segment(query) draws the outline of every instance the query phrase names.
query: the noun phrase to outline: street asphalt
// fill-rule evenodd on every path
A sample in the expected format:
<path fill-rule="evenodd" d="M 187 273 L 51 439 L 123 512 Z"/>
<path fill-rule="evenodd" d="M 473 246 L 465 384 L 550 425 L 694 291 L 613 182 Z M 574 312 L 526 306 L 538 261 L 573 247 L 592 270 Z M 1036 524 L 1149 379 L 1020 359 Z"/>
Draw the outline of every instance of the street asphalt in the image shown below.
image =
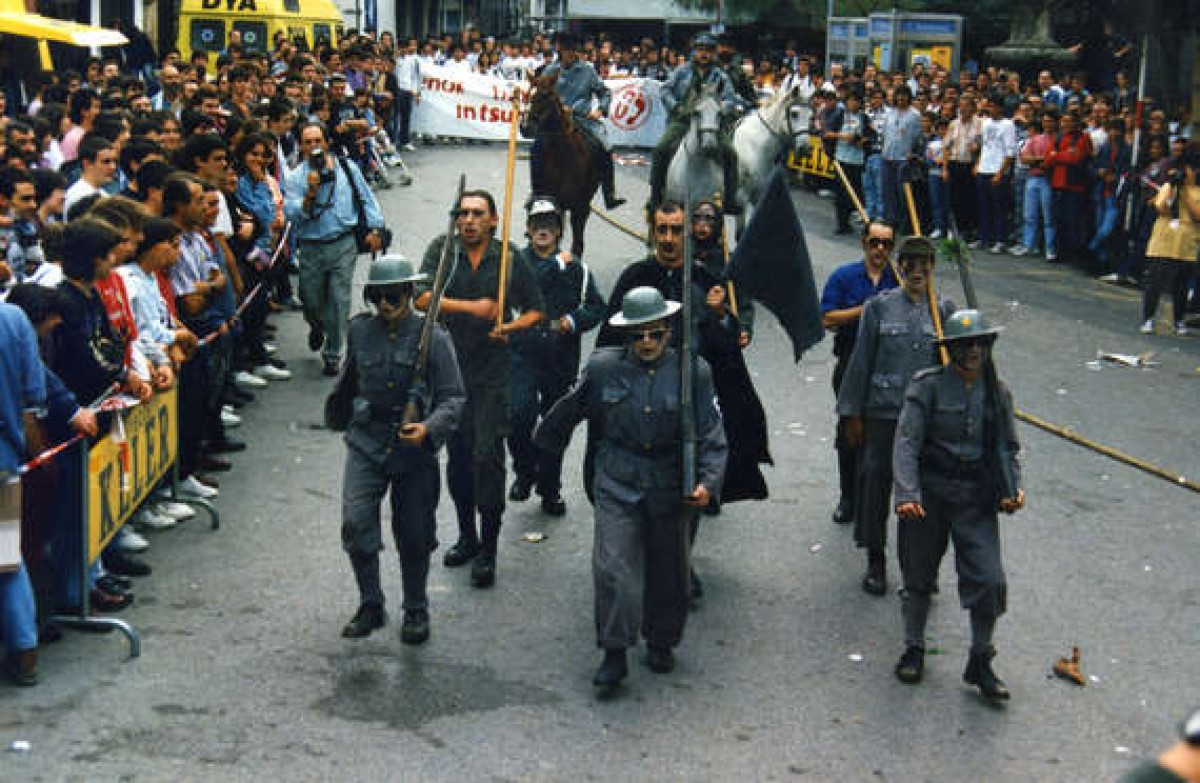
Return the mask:
<path fill-rule="evenodd" d="M 338 637 L 356 606 L 356 591 L 339 539 L 343 443 L 319 424 L 328 388 L 298 312 L 279 315 L 279 353 L 296 376 L 261 393 L 235 434 L 251 444 L 221 481 L 219 532 L 198 518 L 150 537 L 153 576 L 138 581 L 136 604 L 121 615 L 142 634 L 142 657 L 130 660 L 122 637 L 73 633 L 41 653 L 42 684 L 29 690 L 0 685 L 0 780 L 331 780 L 1108 781 L 1175 740 L 1177 721 L 1200 701 L 1197 495 L 1022 423 L 1028 507 L 1002 522 L 1010 608 L 998 627 L 996 669 L 1014 692 L 1011 704 L 994 708 L 960 682 L 970 636 L 966 614 L 957 606 L 952 556 L 948 556 L 930 620 L 932 647 L 923 684 L 902 686 L 891 672 L 902 649 L 895 558 L 889 554 L 889 596 L 873 598 L 858 588 L 864 558 L 829 514 L 837 500 L 829 339 L 794 364 L 783 330 L 765 313 L 747 359 L 767 412 L 775 465 L 766 469 L 771 499 L 727 506 L 721 517 L 705 518 L 693 558 L 707 591 L 689 622 L 675 673 L 653 675 L 636 655 L 626 687 L 614 699 L 597 700 L 589 681 L 596 665 L 590 573 L 592 516 L 580 486 L 581 436 L 565 460 L 566 518 L 545 518 L 535 501 L 509 505 L 493 590 L 473 590 L 465 570 L 445 570 L 439 557 L 457 533 L 448 497 L 438 509 L 442 547 L 431 570 L 432 639 L 417 649 L 399 643 L 400 574 L 390 543 L 383 570 L 394 621 L 365 641 Z M 1200 340 L 1138 334 L 1139 296 L 1044 260 L 980 255 L 974 268 L 983 309 L 1003 327 L 996 360 L 1021 409 L 1194 480 L 1200 472 Z M 457 177 L 504 196 L 503 145 L 426 146 L 407 157 L 417 183 L 380 194 L 398 249 L 416 261 L 443 226 Z M 836 265 L 858 258 L 856 240 L 833 236 L 832 202 L 795 190 L 819 286 Z M 593 218 L 585 257 L 606 293 L 622 267 L 645 252 L 638 242 Z M 614 216 L 639 230 L 647 170 L 621 166 L 618 187 L 631 202 Z M 1053 678 L 1050 666 L 1079 646 L 1086 688 Z M 1090 364 L 1100 351 L 1154 355 L 1151 370 Z M 939 291 L 963 303 L 957 276 L 943 269 Z M 527 196 L 527 163 L 518 164 L 516 210 Z"/>

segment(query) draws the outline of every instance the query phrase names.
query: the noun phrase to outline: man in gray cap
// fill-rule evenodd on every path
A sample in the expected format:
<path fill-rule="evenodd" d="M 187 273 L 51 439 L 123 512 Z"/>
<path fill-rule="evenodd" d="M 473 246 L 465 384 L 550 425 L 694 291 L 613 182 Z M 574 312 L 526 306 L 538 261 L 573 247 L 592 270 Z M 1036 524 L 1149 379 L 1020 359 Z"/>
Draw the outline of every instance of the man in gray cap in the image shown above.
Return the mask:
<path fill-rule="evenodd" d="M 990 353 L 998 332 L 979 311 L 969 309 L 956 312 L 946 323 L 942 343 L 947 347 L 951 364 L 918 371 L 908 387 L 896 432 L 894 458 L 896 512 L 899 518 L 898 537 L 904 588 L 902 604 L 906 649 L 895 670 L 899 680 L 916 685 L 923 676 L 926 620 L 939 567 L 950 540 L 954 543 L 960 604 L 970 612 L 972 640 L 964 681 L 977 687 L 989 700 L 1008 700 L 1010 691 L 991 669 L 993 631 L 998 618 L 1006 610 L 1006 580 L 1002 564 L 997 510 L 1011 515 L 1025 505 L 1017 458 L 1019 449 L 1010 390 L 995 378 Z"/>
<path fill-rule="evenodd" d="M 426 585 L 431 552 L 436 548 L 436 510 L 439 494 L 437 451 L 456 429 L 466 398 L 451 338 L 439 324 L 432 328 L 424 366 L 419 366 L 424 318 L 412 314 L 413 283 L 427 279 L 401 255 L 384 255 L 372 265 L 363 297 L 376 314 L 359 314 L 349 324 L 347 357 L 326 407 L 326 423 L 333 430 L 346 430 L 347 456 L 343 488 L 342 544 L 350 559 L 360 593 L 360 607 L 341 634 L 350 638 L 366 636 L 386 623 L 378 554 L 382 549 L 381 502 L 390 489 L 393 532 L 402 568 L 404 619 L 401 634 L 402 642 L 421 645 L 430 635 Z M 404 412 L 409 403 L 417 403 L 416 420 L 408 421 Z"/>
<path fill-rule="evenodd" d="M 557 76 L 556 90 L 562 102 L 568 109 L 587 142 L 600 176 L 606 209 L 612 210 L 624 204 L 626 200 L 616 195 L 614 166 L 611 153 L 606 145 L 603 118 L 607 115 L 611 102 L 611 91 L 600 78 L 592 64 L 579 56 L 579 39 L 575 34 L 563 32 L 557 36 L 559 60 L 548 65 L 540 72 L 541 76 Z M 535 139 L 531 155 L 535 169 L 540 169 L 542 158 L 539 140 Z M 532 171 L 534 191 L 543 192 L 540 171 Z"/>
<path fill-rule="evenodd" d="M 872 596 L 887 593 L 885 554 L 892 474 L 893 439 L 906 387 L 914 373 L 938 362 L 934 342 L 936 334 L 928 296 L 935 260 L 934 245 L 927 239 L 909 236 L 900 246 L 898 263 L 903 277 L 901 286 L 869 299 L 863 308 L 857 339 L 838 394 L 837 410 L 848 447 L 858 451 L 861 445 L 854 528 L 857 546 L 868 549 L 868 568 L 861 585 Z M 954 310 L 953 305 L 944 299 L 938 306 L 944 319 Z"/>
<path fill-rule="evenodd" d="M 728 452 L 709 365 L 697 357 L 693 397 L 696 438 L 696 485 L 683 487 L 680 355 L 670 347 L 670 320 L 681 308 L 651 286 L 631 290 L 609 323 L 626 331 L 628 346 L 597 349 L 591 356 L 577 385 L 551 409 L 535 433 L 535 443 L 553 453 L 564 452 L 574 427 L 586 417 L 598 444 L 595 475 L 595 539 L 593 561 L 597 642 L 606 654 L 592 682 L 609 692 L 627 676 L 626 648 L 637 645 L 639 630 L 648 643 L 647 666 L 658 674 L 674 669 L 673 649 L 681 640 L 689 605 L 689 534 L 692 517 L 720 492 Z"/>

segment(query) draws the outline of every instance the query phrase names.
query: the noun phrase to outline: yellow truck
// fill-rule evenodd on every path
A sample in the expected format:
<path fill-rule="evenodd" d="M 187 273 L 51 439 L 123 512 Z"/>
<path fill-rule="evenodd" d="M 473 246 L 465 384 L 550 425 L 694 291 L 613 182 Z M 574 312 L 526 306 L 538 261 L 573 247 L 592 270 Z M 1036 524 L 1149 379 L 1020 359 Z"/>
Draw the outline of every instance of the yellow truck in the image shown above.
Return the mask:
<path fill-rule="evenodd" d="M 335 45 L 343 19 L 333 0 L 181 0 L 177 47 L 186 62 L 195 51 L 208 53 L 210 68 L 215 64 L 216 57 L 228 47 L 230 33 L 236 31 L 240 33 L 244 51 L 271 51 L 277 33 L 282 32 L 290 41 L 302 37 L 311 49 L 322 38 Z"/>

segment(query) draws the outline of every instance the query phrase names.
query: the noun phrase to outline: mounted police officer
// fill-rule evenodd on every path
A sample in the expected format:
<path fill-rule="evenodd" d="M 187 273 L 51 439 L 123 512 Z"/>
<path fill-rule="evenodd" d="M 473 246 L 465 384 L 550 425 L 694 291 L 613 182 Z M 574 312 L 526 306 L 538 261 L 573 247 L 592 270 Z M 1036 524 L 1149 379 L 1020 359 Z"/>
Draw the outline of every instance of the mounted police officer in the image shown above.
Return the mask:
<path fill-rule="evenodd" d="M 908 386 L 897 429 L 894 456 L 895 490 L 900 559 L 904 585 L 902 608 L 906 649 L 896 668 L 897 678 L 911 685 L 923 678 L 926 621 L 939 567 L 950 540 L 954 543 L 960 603 L 970 614 L 972 642 L 963 681 L 978 687 L 986 699 L 1009 700 L 1009 690 L 990 667 L 995 651 L 991 642 L 996 621 L 1006 610 L 1006 578 L 1002 564 L 997 510 L 1011 515 L 1025 505 L 1017 458 L 1019 449 L 1010 390 L 995 378 L 990 353 L 998 332 L 978 310 L 959 310 L 946 323 L 942 342 L 948 349 L 951 365 L 919 371 Z"/>
<path fill-rule="evenodd" d="M 662 87 L 661 99 L 669 117 L 668 124 L 652 155 L 650 202 L 652 206 L 661 203 L 666 183 L 667 170 L 678 147 L 690 128 L 694 101 L 705 87 L 713 88 L 721 105 L 723 115 L 728 118 L 736 112 L 737 96 L 728 75 L 715 64 L 716 40 L 710 33 L 701 33 L 693 40 L 693 60 L 676 68 Z M 723 131 L 719 136 L 725 183 L 725 194 L 737 193 L 737 160 L 729 134 Z M 731 211 L 732 197 L 726 210 Z"/>
<path fill-rule="evenodd" d="M 359 589 L 361 606 L 342 632 L 343 637 L 364 637 L 387 622 L 377 554 L 382 550 L 381 501 L 390 490 L 393 531 L 402 569 L 404 619 L 400 638 L 407 644 L 421 644 L 430 636 L 426 584 L 431 552 L 436 548 L 436 509 L 439 493 L 437 451 L 456 429 L 466 398 L 452 342 L 440 325 L 433 329 L 426 368 L 416 368 L 424 319 L 412 314 L 413 283 L 427 279 L 400 255 L 385 255 L 372 265 L 363 298 L 375 308 L 375 314 L 359 314 L 349 324 L 347 358 L 326 407 L 326 421 L 332 430 L 346 429 L 347 455 L 343 489 L 342 543 L 349 557 Z M 418 421 L 404 424 L 403 415 L 416 381 L 429 391 Z"/>
<path fill-rule="evenodd" d="M 724 35 L 718 40 L 717 49 L 717 63 L 730 79 L 737 97 L 739 113 L 743 114 L 758 107 L 759 95 L 749 76 L 743 68 L 743 57 L 737 53 L 735 44 L 730 36 Z"/>
<path fill-rule="evenodd" d="M 527 234 L 531 242 L 521 253 L 535 276 L 545 304 L 544 320 L 530 330 L 514 334 L 510 341 L 510 385 L 511 431 L 508 442 L 516 478 L 508 495 L 511 501 L 525 501 L 536 484 L 543 511 L 552 516 L 562 516 L 567 510 L 561 495 L 562 456 L 540 450 L 532 443 L 532 433 L 540 413 L 544 414 L 570 387 L 578 374 L 582 334 L 595 328 L 604 316 L 605 302 L 587 265 L 559 247 L 563 229 L 562 216 L 551 197 L 534 196 L 527 206 Z"/>
<path fill-rule="evenodd" d="M 671 348 L 671 319 L 681 307 L 652 287 L 630 290 L 610 324 L 626 331 L 626 347 L 597 349 L 590 357 L 578 384 L 551 409 L 534 434 L 537 444 L 558 454 L 566 449 L 573 428 L 586 417 L 598 444 L 595 480 L 595 546 L 593 561 L 597 642 L 606 653 L 593 681 L 597 687 L 611 691 L 628 675 L 626 649 L 638 644 L 639 630 L 648 643 L 647 666 L 658 674 L 674 669 L 673 649 L 681 641 L 689 605 L 689 532 L 692 519 L 721 489 L 727 451 L 720 413 L 715 403 L 712 376 L 707 363 L 697 357 L 695 377 L 696 486 L 682 486 L 681 366 L 678 352 Z"/>
<path fill-rule="evenodd" d="M 580 39 L 572 33 L 562 33 L 557 36 L 559 48 L 559 60 L 546 65 L 539 75 L 546 76 L 557 76 L 556 90 L 562 103 L 570 110 L 575 123 L 587 141 L 600 177 L 606 208 L 612 210 L 627 202 L 616 195 L 614 166 L 611 153 L 607 147 L 603 122 L 611 103 L 611 92 L 600 78 L 592 64 L 579 56 Z M 535 192 L 539 191 L 541 156 L 540 142 L 535 139 L 531 155 L 535 170 L 531 172 Z"/>
<path fill-rule="evenodd" d="M 837 409 L 848 448 L 861 449 L 856 497 L 854 533 L 857 546 L 867 549 L 868 567 L 861 584 L 865 592 L 876 596 L 887 593 L 885 554 L 892 474 L 893 440 L 905 390 L 913 374 L 938 362 L 934 344 L 936 333 L 927 295 L 935 261 L 934 245 L 926 238 L 908 237 L 900 247 L 898 263 L 904 279 L 901 286 L 869 299 L 863 308 L 857 339 L 838 394 Z M 944 299 L 939 306 L 942 316 L 948 318 L 954 307 Z"/>

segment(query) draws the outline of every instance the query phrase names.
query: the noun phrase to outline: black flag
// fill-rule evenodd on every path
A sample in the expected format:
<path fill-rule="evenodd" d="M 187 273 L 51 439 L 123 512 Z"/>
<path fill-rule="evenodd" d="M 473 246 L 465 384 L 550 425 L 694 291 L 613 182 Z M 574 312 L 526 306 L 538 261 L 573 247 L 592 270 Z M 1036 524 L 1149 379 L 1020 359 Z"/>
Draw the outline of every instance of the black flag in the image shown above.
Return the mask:
<path fill-rule="evenodd" d="M 792 342 L 795 361 L 799 362 L 804 352 L 821 341 L 825 331 L 822 326 L 817 289 L 803 231 L 790 196 L 782 167 L 777 167 L 771 179 L 731 257 L 728 272 L 738 291 L 762 303 L 774 314 L 788 334 Z"/>

